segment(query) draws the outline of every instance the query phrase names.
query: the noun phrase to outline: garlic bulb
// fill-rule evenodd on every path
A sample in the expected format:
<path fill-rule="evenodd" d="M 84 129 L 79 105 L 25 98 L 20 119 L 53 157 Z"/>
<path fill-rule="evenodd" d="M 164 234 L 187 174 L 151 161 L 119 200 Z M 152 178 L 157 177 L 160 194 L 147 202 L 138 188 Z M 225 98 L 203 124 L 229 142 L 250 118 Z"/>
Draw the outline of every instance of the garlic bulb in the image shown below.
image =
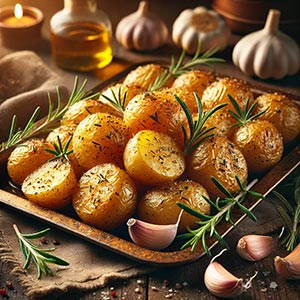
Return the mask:
<path fill-rule="evenodd" d="M 212 259 L 212 260 L 205 271 L 204 278 L 204 282 L 208 290 L 214 295 L 218 297 L 229 298 L 238 296 L 251 287 L 251 283 L 253 279 L 257 274 L 257 271 L 248 281 L 244 282 L 244 279 L 238 278 L 232 274 L 221 265 L 217 262 L 213 261 L 216 257 Z"/>
<path fill-rule="evenodd" d="M 232 57 L 233 63 L 245 73 L 251 76 L 255 75 L 260 78 L 264 79 L 271 78 L 280 79 L 287 75 L 293 75 L 299 71 L 300 59 L 300 51 L 296 42 L 291 37 L 281 32 L 278 28 L 279 26 L 280 10 L 270 9 L 265 25 L 263 29 L 249 34 L 243 37 L 235 46 L 233 50 Z"/>
<path fill-rule="evenodd" d="M 186 9 L 182 11 L 173 23 L 172 38 L 175 44 L 183 49 L 190 54 L 195 54 L 198 48 L 198 44 L 201 44 L 201 52 L 205 52 L 212 48 L 217 48 L 218 50 L 222 50 L 228 46 L 231 35 L 231 32 L 224 19 L 218 13 L 203 6 L 200 6 L 193 9 Z"/>
<path fill-rule="evenodd" d="M 236 249 L 239 255 L 243 258 L 250 261 L 256 261 L 260 260 L 269 255 L 272 251 L 273 245 L 273 241 L 272 237 L 268 236 L 256 235 L 247 235 L 243 237 L 238 241 Z"/>
<path fill-rule="evenodd" d="M 144 247 L 148 249 L 156 250 L 160 250 L 164 249 L 170 245 L 174 240 L 176 236 L 178 227 L 183 211 L 182 209 L 179 215 L 177 222 L 174 224 L 162 225 L 154 224 L 142 221 L 134 218 L 130 218 L 127 222 L 128 230 L 130 236 L 133 242 L 140 246 Z"/>
<path fill-rule="evenodd" d="M 116 28 L 116 38 L 119 43 L 124 47 L 128 49 L 133 49 L 142 51 L 145 50 L 153 50 L 161 46 L 166 43 L 168 36 L 168 30 L 166 24 L 157 16 L 150 12 L 148 6 L 148 2 L 144 1 L 140 1 L 139 7 L 137 11 L 123 18 L 118 24 Z"/>
<path fill-rule="evenodd" d="M 292 252 L 285 257 L 283 258 L 276 256 L 274 260 L 274 264 L 276 271 L 278 275 L 286 279 L 292 280 L 296 280 L 300 279 L 300 244 L 298 244 Z"/>

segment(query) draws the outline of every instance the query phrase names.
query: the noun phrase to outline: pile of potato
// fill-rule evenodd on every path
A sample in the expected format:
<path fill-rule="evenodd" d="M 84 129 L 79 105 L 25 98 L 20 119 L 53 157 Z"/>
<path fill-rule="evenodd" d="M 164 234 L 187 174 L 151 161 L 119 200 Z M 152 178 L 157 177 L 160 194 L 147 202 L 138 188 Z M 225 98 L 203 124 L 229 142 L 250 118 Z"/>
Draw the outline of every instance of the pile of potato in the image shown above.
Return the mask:
<path fill-rule="evenodd" d="M 105 89 L 99 99 L 84 100 L 72 105 L 62 119 L 59 127 L 51 132 L 45 140 L 37 139 L 30 140 L 15 149 L 8 160 L 7 168 L 10 179 L 13 183 L 20 186 L 26 198 L 49 209 L 60 210 L 72 204 L 78 216 L 83 222 L 104 230 L 111 231 L 126 223 L 127 219 L 134 216 L 151 223 L 162 224 L 176 223 L 180 209 L 175 202 L 182 202 L 205 214 L 210 214 L 210 205 L 202 196 L 208 197 L 213 200 L 223 196 L 211 180 L 212 175 L 233 194 L 239 190 L 236 175 L 244 184 L 250 175 L 256 175 L 266 172 L 281 160 L 285 146 L 299 138 L 300 126 L 300 110 L 293 100 L 279 93 L 268 93 L 255 97 L 247 83 L 237 79 L 228 77 L 217 79 L 214 73 L 197 70 L 190 71 L 168 81 L 165 87 L 156 91 L 148 90 L 163 69 L 160 65 L 150 64 L 139 67 L 128 74 L 124 80 Z M 189 137 L 188 120 L 184 111 L 173 95 L 177 95 L 186 105 L 195 121 L 198 116 L 198 108 L 194 92 L 199 95 L 205 113 L 222 102 L 228 105 L 216 111 L 203 126 L 213 129 L 214 136 L 204 140 L 193 152 L 185 153 L 183 127 Z M 237 122 L 227 110 L 235 110 L 227 95 L 234 97 L 244 111 L 248 99 L 250 104 L 257 102 L 253 114 L 268 109 L 259 118 L 240 126 L 234 126 Z M 49 161 L 50 155 L 44 148 L 53 148 L 53 144 L 58 142 L 58 136 L 63 145 L 72 137 L 70 147 L 73 151 L 68 160 L 62 157 Z M 184 212 L 178 231 L 183 232 L 189 227 L 195 227 L 195 218 Z M 108 99 L 118 99 L 118 107 L 113 106 Z"/>

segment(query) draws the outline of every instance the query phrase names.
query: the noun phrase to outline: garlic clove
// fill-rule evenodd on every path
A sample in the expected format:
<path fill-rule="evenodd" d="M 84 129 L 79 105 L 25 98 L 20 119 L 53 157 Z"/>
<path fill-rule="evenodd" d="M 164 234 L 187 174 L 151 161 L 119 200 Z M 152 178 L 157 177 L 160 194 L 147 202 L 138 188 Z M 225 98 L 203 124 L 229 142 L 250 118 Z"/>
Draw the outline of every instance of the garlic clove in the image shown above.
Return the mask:
<path fill-rule="evenodd" d="M 244 291 L 243 284 L 243 279 L 236 277 L 228 271 L 221 265 L 217 262 L 211 262 L 207 268 L 204 275 L 204 281 L 207 288 L 212 294 L 218 297 L 222 297 L 227 298 L 235 297 L 239 295 Z"/>
<path fill-rule="evenodd" d="M 283 278 L 290 280 L 296 280 L 300 279 L 300 244 L 295 247 L 295 248 L 292 252 L 285 257 L 283 258 L 279 256 L 276 256 L 274 260 L 274 264 L 277 274 Z"/>
<path fill-rule="evenodd" d="M 174 224 L 162 225 L 154 224 L 142 221 L 134 218 L 130 218 L 127 222 L 128 230 L 130 236 L 133 242 L 138 245 L 152 250 L 160 250 L 164 249 L 170 245 L 174 240 L 176 236 L 178 227 L 183 211 L 182 209 L 179 215 L 177 222 Z"/>
<path fill-rule="evenodd" d="M 226 249 L 225 249 L 222 251 L 212 259 L 210 263 L 206 269 L 204 275 L 204 281 L 205 285 L 210 292 L 214 295 L 218 297 L 226 298 L 230 298 L 238 296 L 251 287 L 252 281 L 258 273 L 256 272 L 249 280 L 245 281 L 241 278 L 238 278 L 231 273 L 220 264 L 214 261 L 214 259 L 222 254 Z"/>
<path fill-rule="evenodd" d="M 273 246 L 273 241 L 272 237 L 268 236 L 258 235 L 248 235 L 244 236 L 238 241 L 236 249 L 239 255 L 243 258 L 250 261 L 257 261 L 262 259 L 267 256 L 272 252 Z"/>

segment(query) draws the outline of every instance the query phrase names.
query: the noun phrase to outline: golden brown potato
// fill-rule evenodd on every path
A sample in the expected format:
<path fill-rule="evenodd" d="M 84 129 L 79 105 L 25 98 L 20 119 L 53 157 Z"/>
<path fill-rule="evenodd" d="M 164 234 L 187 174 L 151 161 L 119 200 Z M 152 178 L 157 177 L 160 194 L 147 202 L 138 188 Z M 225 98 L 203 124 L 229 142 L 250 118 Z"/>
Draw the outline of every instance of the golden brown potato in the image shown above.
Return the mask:
<path fill-rule="evenodd" d="M 124 85 L 134 85 L 139 87 L 145 90 L 148 90 L 151 85 L 153 84 L 156 79 L 165 69 L 163 66 L 156 64 L 147 64 L 145 65 L 139 66 L 135 69 L 130 72 L 125 78 L 123 82 Z M 171 78 L 166 84 L 165 86 L 170 86 L 173 82 L 173 78 Z"/>
<path fill-rule="evenodd" d="M 180 147 L 183 147 L 183 137 L 182 126 L 187 126 L 187 120 L 184 112 L 180 105 L 176 100 L 173 93 L 165 89 L 161 91 L 149 92 L 139 95 L 138 95 L 129 102 L 124 112 L 124 122 L 130 130 L 132 134 L 136 134 L 138 131 L 146 129 L 155 131 L 166 134 L 173 138 L 177 142 Z"/>
<path fill-rule="evenodd" d="M 234 78 L 225 77 L 214 82 L 205 89 L 203 93 L 201 101 L 203 106 L 203 109 L 207 111 L 208 110 L 220 104 L 226 103 L 229 104 L 221 109 L 226 112 L 228 109 L 235 110 L 229 99 L 227 94 L 230 94 L 238 103 L 242 109 L 244 109 L 246 102 L 249 97 L 250 101 L 250 106 L 254 101 L 254 96 L 248 84 L 244 81 Z"/>
<path fill-rule="evenodd" d="M 69 124 L 71 125 L 61 125 L 49 133 L 47 137 L 46 138 L 46 142 L 47 142 L 51 145 L 53 150 L 55 149 L 53 145 L 58 143 L 58 137 L 62 143 L 63 149 L 70 138 L 73 139 L 73 135 L 77 125 L 73 124 Z M 67 156 L 68 157 L 73 168 L 76 174 L 77 178 L 80 178 L 84 171 L 80 165 L 79 164 L 73 152 Z M 73 143 L 71 139 L 68 149 L 68 151 L 74 150 L 73 149 Z"/>
<path fill-rule="evenodd" d="M 181 209 L 179 207 L 176 203 L 180 202 L 189 206 L 193 209 L 203 214 L 208 215 L 210 214 L 210 204 L 201 196 L 209 197 L 207 191 L 200 184 L 190 180 L 176 182 L 172 181 L 156 187 L 146 192 L 138 204 L 138 217 L 142 220 L 150 223 L 159 224 L 175 224 Z M 195 217 L 185 212 L 184 212 L 181 217 L 178 229 L 178 232 L 183 232 L 187 231 L 187 227 L 194 228 L 197 226 L 196 221 L 200 221 Z"/>
<path fill-rule="evenodd" d="M 107 104 L 102 103 L 98 100 L 92 99 L 87 99 L 89 100 L 84 100 L 80 101 L 69 107 L 69 108 L 61 120 L 61 125 L 69 125 L 73 124 L 77 125 L 86 117 L 92 114 L 100 112 L 113 114 L 114 115 L 119 115 L 119 113 L 114 108 Z"/>
<path fill-rule="evenodd" d="M 202 95 L 205 89 L 212 83 L 216 80 L 216 77 L 214 73 L 208 71 L 198 70 L 192 70 L 182 74 L 182 75 L 176 78 L 172 85 L 172 88 L 175 88 L 179 90 L 183 90 L 191 92 L 196 92 L 202 99 Z"/>
<path fill-rule="evenodd" d="M 173 139 L 165 134 L 149 130 L 141 130 L 134 137 L 129 140 L 125 148 L 124 155 L 124 164 L 127 171 L 136 181 L 146 185 L 154 185 L 179 178 L 183 173 L 185 169 L 185 159 L 182 152 Z"/>
<path fill-rule="evenodd" d="M 77 184 L 77 179 L 74 171 L 69 161 L 63 158 L 59 158 L 45 163 L 28 176 L 27 176 L 22 185 L 22 191 L 26 197 L 28 199 L 42 206 L 50 209 L 57 210 L 64 208 L 70 204 L 73 191 Z"/>
<path fill-rule="evenodd" d="M 200 183 L 207 191 L 211 199 L 215 199 L 217 196 L 222 197 L 223 195 L 211 180 L 211 176 L 215 177 L 229 192 L 234 193 L 239 191 L 239 186 L 236 180 L 235 176 L 238 176 L 242 183 L 246 183 L 248 175 L 248 171 L 246 159 L 237 146 L 227 138 L 222 136 L 215 136 L 210 139 L 204 141 L 187 159 L 187 174 L 188 178 Z"/>
<path fill-rule="evenodd" d="M 234 134 L 232 140 L 235 144 L 242 152 L 247 162 L 249 173 L 257 173 L 264 172 L 268 170 L 278 163 L 282 157 L 283 151 L 283 144 L 282 137 L 275 126 L 269 122 L 265 120 L 254 120 L 237 129 Z"/>
<path fill-rule="evenodd" d="M 79 164 L 85 171 L 99 164 L 107 162 L 115 163 L 119 166 L 123 167 L 123 152 L 130 136 L 129 131 L 122 119 L 116 116 L 105 113 L 96 113 L 85 118 L 77 127 L 73 136 L 73 148 L 74 154 Z"/>
<path fill-rule="evenodd" d="M 263 111 L 267 108 L 267 111 L 259 117 L 259 119 L 266 120 L 274 124 L 282 136 L 284 144 L 288 144 L 289 143 L 299 136 L 300 130 L 300 107 L 296 104 L 289 98 L 283 94 L 275 93 L 266 93 L 256 98 L 257 104 L 256 109 L 256 113 Z"/>
<path fill-rule="evenodd" d="M 229 113 L 221 109 L 217 111 L 214 114 L 208 118 L 205 124 L 206 128 L 215 128 L 209 133 L 212 133 L 216 135 L 221 135 L 231 139 L 237 127 L 232 125 L 237 124 L 237 120 Z"/>
<path fill-rule="evenodd" d="M 134 214 L 137 205 L 135 185 L 129 175 L 122 169 L 111 163 L 105 163 L 94 167 L 89 170 L 80 178 L 78 187 L 73 195 L 73 206 L 80 219 L 85 223 L 96 227 L 103 230 L 112 230 L 124 224 L 130 216 Z"/>
<path fill-rule="evenodd" d="M 10 179 L 13 183 L 20 186 L 26 177 L 40 166 L 50 159 L 52 155 L 46 151 L 47 148 L 51 148 L 51 145 L 46 142 L 42 139 L 33 139 L 25 142 L 15 148 L 10 155 L 7 164 L 7 169 Z"/>

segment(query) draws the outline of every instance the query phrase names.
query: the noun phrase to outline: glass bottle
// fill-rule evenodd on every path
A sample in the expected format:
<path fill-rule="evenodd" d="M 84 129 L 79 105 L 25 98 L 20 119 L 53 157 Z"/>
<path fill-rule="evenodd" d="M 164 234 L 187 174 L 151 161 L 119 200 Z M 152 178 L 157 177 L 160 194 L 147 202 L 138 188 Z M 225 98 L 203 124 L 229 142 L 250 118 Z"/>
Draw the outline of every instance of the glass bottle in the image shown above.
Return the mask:
<path fill-rule="evenodd" d="M 106 66 L 111 62 L 113 55 L 111 45 L 111 22 L 105 13 L 97 9 L 97 4 L 96 0 L 64 0 L 64 9 L 58 12 L 52 17 L 50 22 L 51 46 L 52 56 L 56 64 L 62 68 L 77 71 L 90 71 L 97 68 L 102 68 Z"/>

